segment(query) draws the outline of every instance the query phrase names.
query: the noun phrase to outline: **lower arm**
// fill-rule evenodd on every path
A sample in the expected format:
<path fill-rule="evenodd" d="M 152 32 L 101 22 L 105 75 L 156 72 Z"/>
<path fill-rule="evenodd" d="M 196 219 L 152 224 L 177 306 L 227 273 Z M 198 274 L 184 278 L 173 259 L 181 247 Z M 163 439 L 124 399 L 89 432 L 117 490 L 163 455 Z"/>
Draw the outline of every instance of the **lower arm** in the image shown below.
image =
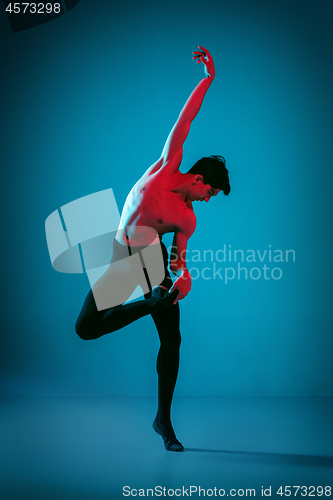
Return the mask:
<path fill-rule="evenodd" d="M 174 260 L 170 262 L 170 268 L 173 273 L 179 277 L 185 277 L 189 274 L 190 274 L 186 266 L 186 262 L 182 259 L 178 259 L 180 260 Z"/>
<path fill-rule="evenodd" d="M 205 95 L 213 80 L 213 76 L 208 76 L 203 78 L 196 87 L 191 94 L 181 112 L 180 117 L 186 121 L 193 121 L 200 109 Z"/>

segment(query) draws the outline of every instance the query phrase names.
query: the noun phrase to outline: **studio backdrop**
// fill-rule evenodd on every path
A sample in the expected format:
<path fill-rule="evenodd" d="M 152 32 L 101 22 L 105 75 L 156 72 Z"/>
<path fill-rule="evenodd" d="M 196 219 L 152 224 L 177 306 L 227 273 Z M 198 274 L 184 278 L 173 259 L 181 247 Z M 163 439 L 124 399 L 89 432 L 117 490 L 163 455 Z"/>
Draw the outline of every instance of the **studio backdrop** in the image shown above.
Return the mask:
<path fill-rule="evenodd" d="M 185 143 L 181 172 L 186 172 L 201 156 L 224 155 L 230 175 L 231 193 L 226 197 L 221 193 L 208 203 L 194 204 L 198 227 L 188 244 L 187 264 L 192 276 L 192 291 L 181 303 L 181 367 L 176 395 L 333 396 L 332 285 L 332 101 L 333 3 L 292 0 L 217 1 L 173 0 L 158 2 L 119 2 L 81 0 L 72 4 L 61 2 L 61 15 L 29 27 L 15 22 L 3 8 L 1 13 L 2 105 L 1 153 L 2 161 L 2 287 L 1 390 L 3 395 L 156 395 L 155 361 L 159 343 L 151 317 L 146 317 L 124 329 L 95 341 L 83 341 L 75 334 L 74 323 L 90 285 L 87 273 L 62 273 L 53 269 L 46 239 L 45 222 L 51 214 L 73 201 L 111 189 L 119 212 L 130 189 L 149 166 L 158 159 L 166 139 L 186 100 L 203 75 L 203 67 L 192 62 L 192 52 L 201 44 L 213 54 L 217 74 Z M 171 246 L 171 235 L 162 238 L 167 247 Z"/>

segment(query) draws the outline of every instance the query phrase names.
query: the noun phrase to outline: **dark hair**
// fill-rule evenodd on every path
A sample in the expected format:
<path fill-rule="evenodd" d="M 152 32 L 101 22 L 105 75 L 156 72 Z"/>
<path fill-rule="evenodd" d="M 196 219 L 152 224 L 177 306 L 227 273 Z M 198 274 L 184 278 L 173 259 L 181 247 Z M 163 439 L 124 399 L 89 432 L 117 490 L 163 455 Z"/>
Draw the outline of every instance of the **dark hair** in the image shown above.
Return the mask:
<path fill-rule="evenodd" d="M 197 161 L 187 173 L 202 175 L 204 184 L 209 184 L 213 188 L 217 189 L 221 189 L 227 196 L 230 192 L 230 185 L 229 180 L 228 171 L 225 165 L 226 164 L 225 157 L 213 155 L 209 157 L 204 157 Z"/>

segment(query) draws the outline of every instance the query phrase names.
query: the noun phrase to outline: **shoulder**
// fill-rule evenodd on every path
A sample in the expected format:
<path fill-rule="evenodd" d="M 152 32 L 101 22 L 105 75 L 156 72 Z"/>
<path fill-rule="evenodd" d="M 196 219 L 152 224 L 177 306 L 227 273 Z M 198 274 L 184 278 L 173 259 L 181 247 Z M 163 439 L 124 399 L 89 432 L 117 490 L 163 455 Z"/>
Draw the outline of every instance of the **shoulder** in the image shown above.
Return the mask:
<path fill-rule="evenodd" d="M 182 158 L 182 151 L 179 151 L 169 159 L 162 155 L 159 159 L 152 164 L 144 173 L 140 179 L 146 179 L 153 176 L 154 178 L 158 177 L 166 181 L 171 178 L 176 171 L 178 171 Z"/>
<path fill-rule="evenodd" d="M 149 167 L 145 174 L 152 175 L 150 174 L 155 174 L 159 176 L 163 176 L 164 178 L 168 178 L 172 177 L 174 173 L 178 171 L 182 160 L 182 151 L 179 151 L 170 158 L 165 158 L 167 157 L 162 156 L 153 164 Z"/>
<path fill-rule="evenodd" d="M 160 170 L 163 164 L 163 158 L 160 158 L 150 166 L 145 172 L 142 177 L 146 177 L 151 175 L 155 173 L 159 170 Z"/>

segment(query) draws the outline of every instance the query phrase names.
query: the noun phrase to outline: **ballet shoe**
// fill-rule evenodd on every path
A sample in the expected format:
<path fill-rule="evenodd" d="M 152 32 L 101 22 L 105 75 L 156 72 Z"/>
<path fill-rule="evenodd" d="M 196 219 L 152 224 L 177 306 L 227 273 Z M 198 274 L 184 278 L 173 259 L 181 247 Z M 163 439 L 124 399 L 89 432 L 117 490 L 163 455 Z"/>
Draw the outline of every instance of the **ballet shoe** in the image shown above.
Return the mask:
<path fill-rule="evenodd" d="M 155 432 L 161 436 L 163 440 L 166 450 L 170 451 L 179 452 L 184 451 L 184 447 L 182 445 L 177 439 L 171 424 L 167 425 L 162 424 L 156 421 L 156 418 L 152 425 Z"/>

